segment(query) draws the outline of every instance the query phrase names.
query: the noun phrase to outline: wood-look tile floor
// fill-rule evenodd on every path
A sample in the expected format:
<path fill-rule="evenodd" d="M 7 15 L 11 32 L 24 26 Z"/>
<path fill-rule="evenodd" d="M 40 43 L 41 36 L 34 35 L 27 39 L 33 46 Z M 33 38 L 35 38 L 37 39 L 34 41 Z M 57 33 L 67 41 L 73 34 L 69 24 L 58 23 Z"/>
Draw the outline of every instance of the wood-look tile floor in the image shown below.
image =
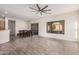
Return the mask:
<path fill-rule="evenodd" d="M 60 40 L 49 38 L 42 37 L 36 36 L 32 36 L 34 37 L 21 38 L 17 38 L 19 37 L 15 38 L 15 40 L 2 44 L 0 44 L 0 54 L 3 55 L 74 55 L 79 54 L 79 43 L 75 42 L 68 41 Z"/>

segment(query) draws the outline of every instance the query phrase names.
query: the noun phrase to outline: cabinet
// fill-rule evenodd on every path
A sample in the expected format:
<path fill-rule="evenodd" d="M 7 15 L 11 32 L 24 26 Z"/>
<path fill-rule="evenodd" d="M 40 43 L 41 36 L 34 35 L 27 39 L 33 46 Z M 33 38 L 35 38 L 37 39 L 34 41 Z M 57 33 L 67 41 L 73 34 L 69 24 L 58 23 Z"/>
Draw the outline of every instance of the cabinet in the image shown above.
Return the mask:
<path fill-rule="evenodd" d="M 0 20 L 0 30 L 5 30 L 5 21 L 4 20 Z"/>

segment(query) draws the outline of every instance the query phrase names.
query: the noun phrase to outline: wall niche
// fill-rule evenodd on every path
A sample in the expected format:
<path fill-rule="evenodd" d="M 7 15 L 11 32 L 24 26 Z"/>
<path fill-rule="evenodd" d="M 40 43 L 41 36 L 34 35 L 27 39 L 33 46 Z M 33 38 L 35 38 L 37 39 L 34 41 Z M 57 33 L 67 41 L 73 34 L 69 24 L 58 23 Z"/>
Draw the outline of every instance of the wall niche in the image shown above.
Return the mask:
<path fill-rule="evenodd" d="M 65 28 L 64 24 L 66 22 L 63 20 L 59 20 L 61 21 L 56 21 L 48 22 L 47 25 L 47 32 L 50 33 L 63 34 L 64 34 L 64 30 Z"/>

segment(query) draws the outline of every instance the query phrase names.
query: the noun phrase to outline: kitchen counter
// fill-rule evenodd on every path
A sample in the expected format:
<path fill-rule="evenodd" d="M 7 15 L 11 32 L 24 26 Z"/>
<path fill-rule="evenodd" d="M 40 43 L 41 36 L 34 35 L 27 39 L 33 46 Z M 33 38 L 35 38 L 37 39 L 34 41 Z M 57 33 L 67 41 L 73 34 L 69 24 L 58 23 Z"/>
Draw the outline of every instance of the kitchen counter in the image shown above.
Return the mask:
<path fill-rule="evenodd" d="M 9 41 L 10 41 L 10 33 L 9 32 L 11 31 L 7 30 L 0 30 L 0 44 L 5 43 Z"/>

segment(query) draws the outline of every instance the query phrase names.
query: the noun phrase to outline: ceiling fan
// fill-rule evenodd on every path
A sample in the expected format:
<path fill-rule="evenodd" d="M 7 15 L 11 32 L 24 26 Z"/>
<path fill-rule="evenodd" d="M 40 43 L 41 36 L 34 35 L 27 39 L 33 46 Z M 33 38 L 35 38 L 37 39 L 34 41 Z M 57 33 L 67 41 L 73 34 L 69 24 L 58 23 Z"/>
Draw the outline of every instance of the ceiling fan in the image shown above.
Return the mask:
<path fill-rule="evenodd" d="M 36 14 L 40 13 L 42 16 L 43 13 L 48 14 L 52 14 L 47 12 L 52 10 L 51 9 L 47 9 L 48 5 L 47 5 L 43 7 L 41 7 L 37 4 L 35 4 L 36 8 L 30 7 L 29 8 L 33 10 L 35 10 L 31 12 L 36 12 Z"/>

